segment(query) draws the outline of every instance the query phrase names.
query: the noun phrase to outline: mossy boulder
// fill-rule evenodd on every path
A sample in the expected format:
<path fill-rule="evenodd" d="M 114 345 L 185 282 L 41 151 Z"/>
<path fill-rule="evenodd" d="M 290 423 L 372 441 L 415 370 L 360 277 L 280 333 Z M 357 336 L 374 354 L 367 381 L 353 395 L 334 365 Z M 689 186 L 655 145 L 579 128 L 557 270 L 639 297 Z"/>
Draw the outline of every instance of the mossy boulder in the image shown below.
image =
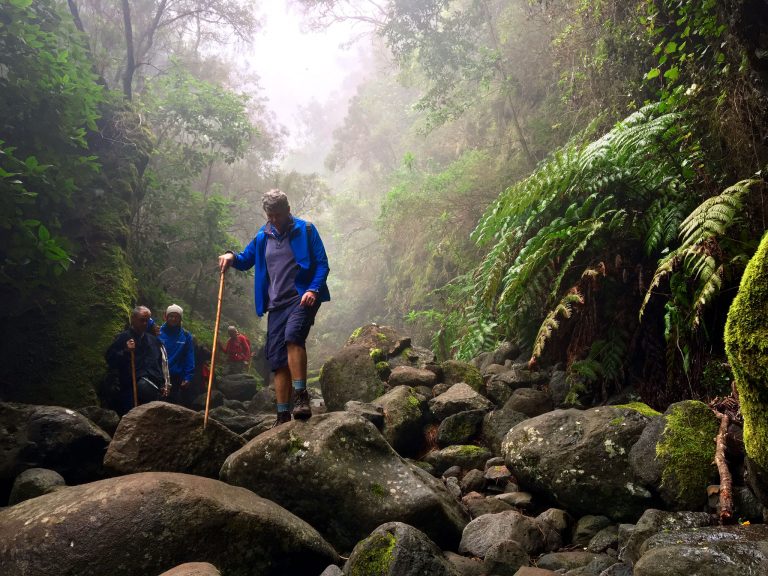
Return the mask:
<path fill-rule="evenodd" d="M 427 454 L 423 459 L 433 466 L 436 474 L 441 474 L 449 468 L 457 466 L 463 470 L 482 469 L 486 461 L 492 456 L 489 450 L 483 447 L 472 445 L 452 445 L 440 450 L 435 450 Z"/>
<path fill-rule="evenodd" d="M 384 393 L 384 386 L 376 370 L 375 361 L 371 358 L 370 351 L 366 346 L 358 345 L 351 345 L 343 348 L 324 364 L 320 378 L 320 384 L 325 404 L 329 411 L 343 410 L 346 403 L 351 400 L 357 400 L 363 402 L 370 402 Z"/>
<path fill-rule="evenodd" d="M 700 510 L 706 505 L 707 497 L 706 487 L 715 479 L 716 469 L 714 465 L 715 439 L 720 424 L 712 411 L 702 402 L 690 400 L 671 404 L 662 417 L 654 417 L 630 452 L 630 463 L 634 472 L 646 488 L 660 495 L 667 508 L 673 510 Z"/>
<path fill-rule="evenodd" d="M 362 326 L 355 330 L 347 341 L 346 346 L 363 346 L 372 351 L 376 350 L 379 357 L 377 361 L 386 359 L 397 355 L 401 353 L 407 348 L 411 346 L 411 339 L 408 337 L 402 337 L 392 326 L 382 326 L 372 323 Z"/>
<path fill-rule="evenodd" d="M 763 237 L 757 251 L 748 264 L 743 275 L 738 292 L 729 310 L 725 330 L 725 342 L 727 355 L 736 380 L 744 422 L 744 439 L 747 456 L 764 471 L 768 471 L 768 379 L 768 232 Z"/>
<path fill-rule="evenodd" d="M 397 386 L 370 403 L 383 409 L 384 421 L 382 433 L 387 442 L 402 456 L 409 457 L 414 457 L 422 451 L 425 441 L 423 430 L 427 408 L 426 398 L 418 394 L 410 386 Z"/>
<path fill-rule="evenodd" d="M 349 576 L 459 576 L 452 565 L 447 561 L 442 552 L 422 531 L 401 522 L 390 522 L 380 526 L 368 537 L 357 544 L 351 554 L 344 568 L 344 575 Z"/>
<path fill-rule="evenodd" d="M 450 385 L 462 382 L 467 384 L 476 391 L 480 392 L 483 382 L 483 378 L 478 368 L 468 363 L 455 360 L 449 360 L 442 363 L 441 367 L 443 375 L 443 382 Z"/>

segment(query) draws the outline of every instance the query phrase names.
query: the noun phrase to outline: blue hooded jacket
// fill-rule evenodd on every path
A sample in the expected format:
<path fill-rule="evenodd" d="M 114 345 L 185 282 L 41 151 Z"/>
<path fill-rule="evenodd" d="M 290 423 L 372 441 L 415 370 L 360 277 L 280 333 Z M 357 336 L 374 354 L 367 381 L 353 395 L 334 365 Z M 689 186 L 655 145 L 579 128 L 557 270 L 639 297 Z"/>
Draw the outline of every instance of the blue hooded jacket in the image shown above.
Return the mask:
<path fill-rule="evenodd" d="M 326 282 L 329 272 L 328 261 L 324 246 L 316 227 L 297 217 L 293 217 L 293 226 L 290 232 L 290 245 L 296 262 L 299 267 L 295 280 L 296 289 L 300 297 L 307 291 L 318 292 L 320 302 L 330 301 L 330 295 Z M 254 266 L 255 273 L 254 284 L 255 306 L 257 315 L 262 316 L 268 307 L 268 277 L 265 257 L 267 236 L 266 225 L 261 227 L 256 236 L 241 253 L 235 255 L 233 266 L 239 270 L 247 270 Z"/>
<path fill-rule="evenodd" d="M 159 338 L 165 347 L 168 357 L 168 368 L 171 375 L 181 375 L 184 381 L 191 381 L 194 375 L 195 367 L 194 341 L 192 335 L 181 327 L 170 328 L 167 324 L 163 324 L 160 329 Z"/>

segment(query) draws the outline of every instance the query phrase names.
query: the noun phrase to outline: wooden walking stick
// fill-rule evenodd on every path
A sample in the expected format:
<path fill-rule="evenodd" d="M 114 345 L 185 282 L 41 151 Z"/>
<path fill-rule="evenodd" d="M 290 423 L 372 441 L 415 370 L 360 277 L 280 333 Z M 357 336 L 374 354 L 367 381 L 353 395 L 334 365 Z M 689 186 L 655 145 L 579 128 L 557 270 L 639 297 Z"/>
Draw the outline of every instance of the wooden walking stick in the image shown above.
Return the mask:
<path fill-rule="evenodd" d="M 131 370 L 133 389 L 134 407 L 138 407 L 138 393 L 136 376 L 135 361 L 135 350 L 130 350 Z"/>
<path fill-rule="evenodd" d="M 204 429 L 206 428 L 208 419 L 210 402 L 215 365 L 215 361 L 220 320 L 224 282 L 225 271 L 223 269 L 220 274 L 220 279 L 218 295 L 217 309 L 213 339 L 210 368 L 207 391 L 204 420 Z"/>

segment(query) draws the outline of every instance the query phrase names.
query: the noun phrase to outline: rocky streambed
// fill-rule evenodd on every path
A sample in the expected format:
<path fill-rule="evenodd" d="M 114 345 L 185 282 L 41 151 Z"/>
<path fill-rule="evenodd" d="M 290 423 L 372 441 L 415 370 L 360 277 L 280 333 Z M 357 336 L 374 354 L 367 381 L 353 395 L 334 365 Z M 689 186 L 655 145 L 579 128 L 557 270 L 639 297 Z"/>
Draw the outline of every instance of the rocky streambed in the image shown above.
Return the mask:
<path fill-rule="evenodd" d="M 222 385 L 208 427 L 203 431 L 201 413 L 161 402 L 138 406 L 117 423 L 116 415 L 93 406 L 79 411 L 58 407 L 0 403 L 0 499 L 8 505 L 0 510 L 0 575 L 321 575 L 498 575 L 639 576 L 768 574 L 768 533 L 765 508 L 744 479 L 745 469 L 738 425 L 729 432 L 728 458 L 734 473 L 735 523 L 717 526 L 717 471 L 713 463 L 717 419 L 707 406 L 693 400 L 672 405 L 662 414 L 624 397 L 609 405 L 587 408 L 568 405 L 563 372 L 529 370 L 509 344 L 468 364 L 452 361 L 441 364 L 390 329 L 371 326 L 360 331 L 325 367 L 313 390 L 314 417 L 271 428 L 274 394 L 240 374 Z"/>

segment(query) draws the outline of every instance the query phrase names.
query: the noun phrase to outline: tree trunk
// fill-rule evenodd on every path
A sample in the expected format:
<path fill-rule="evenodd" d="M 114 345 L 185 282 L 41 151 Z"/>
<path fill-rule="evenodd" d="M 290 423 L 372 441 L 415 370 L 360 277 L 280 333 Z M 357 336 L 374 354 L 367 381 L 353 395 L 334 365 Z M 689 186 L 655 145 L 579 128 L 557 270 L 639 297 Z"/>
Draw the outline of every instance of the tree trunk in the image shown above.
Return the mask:
<path fill-rule="evenodd" d="M 123 91 L 127 100 L 132 100 L 132 86 L 133 78 L 136 68 L 131 17 L 131 12 L 129 0 L 121 0 L 124 25 L 124 31 L 126 46 L 126 67 L 123 76 Z"/>

